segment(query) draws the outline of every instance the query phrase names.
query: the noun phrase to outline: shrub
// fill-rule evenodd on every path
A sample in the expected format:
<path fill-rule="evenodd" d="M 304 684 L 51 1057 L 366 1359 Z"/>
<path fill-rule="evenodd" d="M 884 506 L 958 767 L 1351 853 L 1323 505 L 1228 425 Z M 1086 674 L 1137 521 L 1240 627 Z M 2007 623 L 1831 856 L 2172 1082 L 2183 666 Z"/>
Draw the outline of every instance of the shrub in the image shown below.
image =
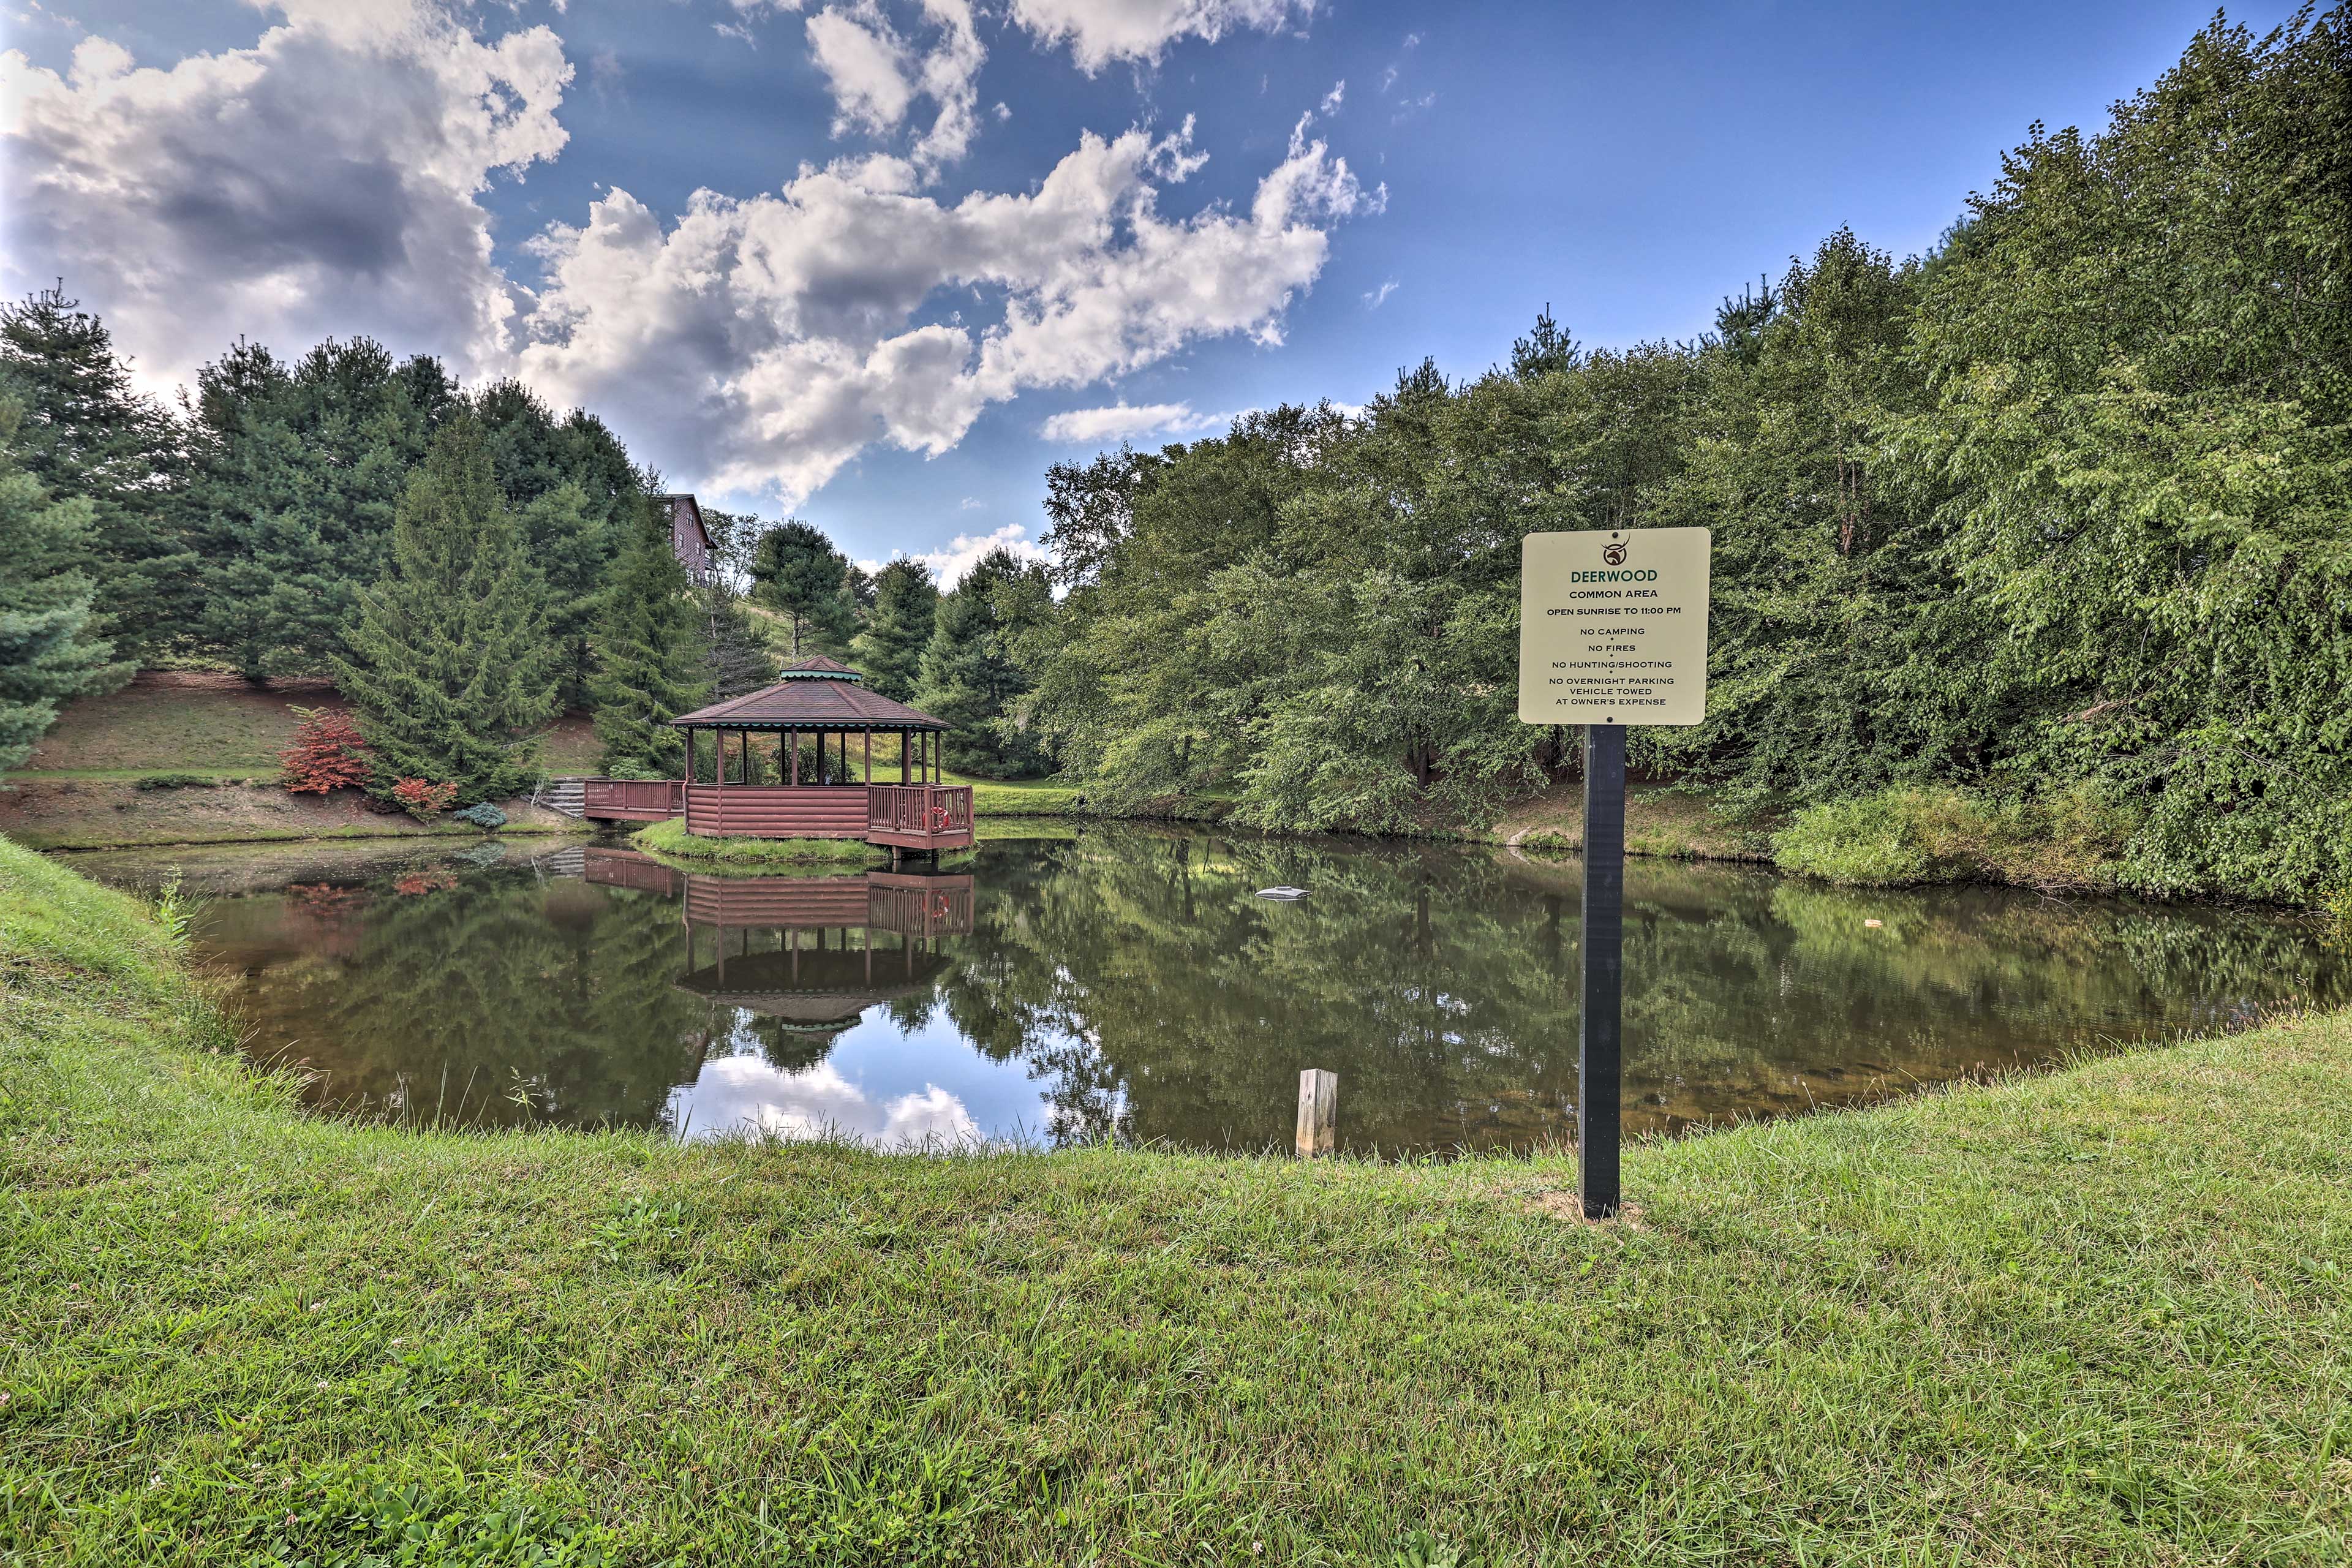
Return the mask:
<path fill-rule="evenodd" d="M 455 782 L 436 784 L 415 777 L 396 781 L 391 791 L 392 798 L 413 817 L 421 822 L 449 809 L 455 799 L 458 787 Z"/>
<path fill-rule="evenodd" d="M 485 800 L 453 813 L 456 820 L 466 822 L 488 831 L 494 831 L 507 825 L 509 818 L 499 808 Z"/>
<path fill-rule="evenodd" d="M 2116 864 L 2134 826 L 2134 814 L 2095 784 L 2081 784 L 2023 802 L 1995 804 L 1947 788 L 1895 786 L 1869 795 L 1804 808 L 1770 843 L 1779 868 L 1849 886 L 1878 887 L 1983 879 L 2053 889 L 2112 888 L 2116 882 Z"/>
<path fill-rule="evenodd" d="M 146 775 L 134 782 L 134 788 L 141 791 L 163 790 L 184 788 L 215 788 L 218 781 L 207 775 L 184 773 L 164 773 Z"/>
<path fill-rule="evenodd" d="M 280 782 L 289 792 L 324 794 L 336 788 L 364 786 L 373 773 L 367 747 L 350 714 L 342 710 L 296 707 L 292 710 L 301 720 L 293 743 L 280 753 Z"/>

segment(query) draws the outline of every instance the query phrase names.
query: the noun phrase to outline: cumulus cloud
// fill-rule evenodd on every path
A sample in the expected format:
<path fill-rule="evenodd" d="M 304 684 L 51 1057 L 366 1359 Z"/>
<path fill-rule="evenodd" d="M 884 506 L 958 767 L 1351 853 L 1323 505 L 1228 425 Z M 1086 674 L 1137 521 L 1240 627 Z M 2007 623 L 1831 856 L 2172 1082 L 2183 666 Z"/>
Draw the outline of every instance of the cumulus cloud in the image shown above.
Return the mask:
<path fill-rule="evenodd" d="M 954 588 L 983 556 L 1000 548 L 1008 551 L 1017 558 L 1051 565 L 1052 554 L 1028 536 L 1028 530 L 1021 524 L 1008 524 L 985 534 L 959 533 L 947 545 L 931 552 L 915 553 L 910 557 L 929 566 L 944 588 Z M 878 570 L 878 563 L 862 563 L 869 570 Z"/>
<path fill-rule="evenodd" d="M 1117 59 L 1146 64 L 1156 62 L 1172 43 L 1192 36 L 1213 43 L 1232 29 L 1274 30 L 1296 17 L 1303 23 L 1312 16 L 1317 0 L 1012 0 L 1011 17 L 1041 42 L 1055 46 L 1066 41 L 1077 64 L 1091 75 Z"/>
<path fill-rule="evenodd" d="M 119 44 L 85 38 L 64 78 L 12 51 L 0 55 L 0 175 L 10 194 L 10 237 L 0 271 L 12 293 L 65 276 L 68 288 L 102 310 L 151 385 L 169 386 L 242 334 L 284 345 L 365 331 L 404 347 L 441 352 L 467 370 L 487 369 L 505 357 L 524 298 L 493 265 L 488 222 L 477 199 L 493 178 L 557 156 L 567 138 L 554 113 L 573 72 L 554 33 L 539 26 L 486 43 L 422 0 L 281 0 L 281 18 L 250 48 L 192 56 L 166 68 L 140 68 Z"/>
<path fill-rule="evenodd" d="M 921 0 L 919 19 L 933 36 L 928 48 L 919 48 L 898 30 L 879 0 L 850 0 L 821 9 L 805 25 L 812 56 L 826 77 L 837 110 L 833 131 L 836 137 L 858 131 L 886 138 L 898 131 L 919 96 L 937 106 L 933 123 L 911 149 L 910 159 L 926 174 L 960 159 L 967 152 L 978 128 L 976 78 L 985 58 L 968 0 Z"/>
<path fill-rule="evenodd" d="M 1184 433 L 1229 425 L 1232 416 L 1197 413 L 1185 402 L 1135 405 L 1122 402 L 1112 405 L 1067 410 L 1045 419 L 1040 432 L 1050 442 L 1073 445 L 1097 444 L 1154 432 Z"/>
<path fill-rule="evenodd" d="M 1034 388 L 1075 388 L 1124 375 L 1215 336 L 1279 344 L 1288 306 L 1321 275 L 1335 225 L 1383 205 L 1302 121 L 1246 205 L 1170 210 L 1202 160 L 1191 128 L 1087 135 L 1030 189 L 940 200 L 924 187 L 971 138 L 979 48 L 968 0 L 917 0 L 886 14 L 878 0 L 831 0 L 814 10 L 751 0 L 738 13 L 799 11 L 848 129 L 911 138 L 909 144 L 802 168 L 777 191 L 740 197 L 703 190 L 669 216 L 618 188 L 526 242 L 538 276 L 512 280 L 496 265 L 484 191 L 560 153 L 567 138 L 555 115 L 573 73 L 553 33 L 539 26 L 485 41 L 434 0 L 281 0 L 257 45 L 143 69 L 117 44 L 86 39 L 64 76 L 0 54 L 0 149 L 12 205 L 3 275 L 18 292 L 58 275 L 105 315 L 151 384 L 167 390 L 241 334 L 288 349 L 366 331 L 403 352 L 436 352 L 468 376 L 520 374 L 551 400 L 603 412 L 646 460 L 686 482 L 797 504 L 872 443 L 937 456 L 960 443 L 984 408 Z M 1290 7 L 1200 2 L 1167 13 L 1194 33 L 1277 18 Z"/>
<path fill-rule="evenodd" d="M 584 226 L 551 227 L 535 245 L 547 276 L 520 363 L 526 378 L 560 401 L 627 409 L 656 463 L 728 489 L 764 491 L 796 505 L 872 441 L 935 455 L 955 447 L 984 407 L 1038 386 L 1076 386 L 1132 372 L 1205 337 L 1235 334 L 1278 344 L 1285 309 L 1321 272 L 1333 223 L 1381 204 L 1322 142 L 1295 136 L 1284 160 L 1263 177 L 1246 214 L 1214 205 L 1181 218 L 1161 213 L 1161 195 L 1200 167 L 1189 122 L 1165 138 L 1137 129 L 1109 140 L 1089 133 L 1028 194 L 975 193 L 950 205 L 913 193 L 907 165 L 888 157 L 803 170 L 776 195 L 738 200 L 701 191 L 671 226 L 624 190 L 595 203 Z M 928 300 L 958 290 L 978 302 L 984 289 L 1003 299 L 1002 320 L 989 325 L 918 319 Z"/>

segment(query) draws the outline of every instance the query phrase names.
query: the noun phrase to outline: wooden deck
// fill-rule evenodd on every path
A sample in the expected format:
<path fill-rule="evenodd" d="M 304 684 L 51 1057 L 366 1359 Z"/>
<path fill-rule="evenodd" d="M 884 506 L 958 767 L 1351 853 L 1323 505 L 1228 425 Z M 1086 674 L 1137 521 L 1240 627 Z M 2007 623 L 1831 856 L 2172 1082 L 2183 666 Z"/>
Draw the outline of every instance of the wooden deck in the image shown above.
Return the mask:
<path fill-rule="evenodd" d="M 581 780 L 583 815 L 587 818 L 601 820 L 661 821 L 681 814 L 685 785 L 675 780 L 637 781 L 594 778 Z"/>
<path fill-rule="evenodd" d="M 867 784 L 756 785 L 591 779 L 581 782 L 584 816 L 593 820 L 657 821 L 683 815 L 689 832 L 710 837 L 852 838 L 900 849 L 938 851 L 968 848 L 974 843 L 971 786 Z"/>

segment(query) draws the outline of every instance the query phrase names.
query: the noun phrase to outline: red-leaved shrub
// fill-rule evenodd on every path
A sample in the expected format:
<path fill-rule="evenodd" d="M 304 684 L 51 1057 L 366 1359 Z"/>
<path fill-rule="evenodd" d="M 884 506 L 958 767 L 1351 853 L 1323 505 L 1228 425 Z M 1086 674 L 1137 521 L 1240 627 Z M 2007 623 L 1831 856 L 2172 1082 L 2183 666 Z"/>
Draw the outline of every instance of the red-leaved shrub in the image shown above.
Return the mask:
<path fill-rule="evenodd" d="M 390 793 L 403 809 L 420 822 L 448 810 L 454 803 L 459 786 L 455 783 L 436 784 L 421 779 L 410 778 L 397 781 Z"/>
<path fill-rule="evenodd" d="M 279 753 L 281 784 L 290 792 L 324 794 L 333 789 L 364 785 L 371 774 L 366 745 L 349 713 L 341 710 L 296 707 L 292 710 L 301 721 L 292 745 Z"/>

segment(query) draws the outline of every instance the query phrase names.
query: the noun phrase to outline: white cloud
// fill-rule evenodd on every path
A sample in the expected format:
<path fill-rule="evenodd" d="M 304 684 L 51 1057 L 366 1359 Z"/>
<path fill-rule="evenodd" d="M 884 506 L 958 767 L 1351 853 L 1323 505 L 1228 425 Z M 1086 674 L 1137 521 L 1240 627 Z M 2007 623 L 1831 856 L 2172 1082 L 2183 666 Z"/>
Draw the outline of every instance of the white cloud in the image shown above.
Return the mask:
<path fill-rule="evenodd" d="M 931 567 L 944 590 L 956 586 L 982 557 L 997 549 L 1005 549 L 1020 559 L 1051 564 L 1051 553 L 1028 537 L 1028 530 L 1021 524 L 1007 524 L 989 533 L 981 535 L 958 533 L 947 545 L 930 552 L 913 553 L 912 558 Z M 870 570 L 879 569 L 874 564 L 863 563 Z"/>
<path fill-rule="evenodd" d="M 538 26 L 486 44 L 426 4 L 395 0 L 284 0 L 282 16 L 251 48 L 195 55 L 165 68 L 136 68 L 123 48 L 100 37 L 83 41 L 65 79 L 13 51 L 0 55 L 0 177 L 9 193 L 10 233 L 0 271 L 12 293 L 65 276 L 68 289 L 100 310 L 151 387 L 168 388 L 242 334 L 285 347 L 366 331 L 404 349 L 441 352 L 469 371 L 489 367 L 506 356 L 517 312 L 529 302 L 493 266 L 488 221 L 476 200 L 494 176 L 555 157 L 567 139 L 554 114 L 572 71 L 553 32 Z"/>
<path fill-rule="evenodd" d="M 1313 16 L 1317 0 L 1012 0 L 1011 17 L 1045 45 L 1067 42 L 1077 63 L 1091 75 L 1114 60 L 1155 63 L 1170 45 L 1190 36 L 1213 43 L 1229 30 L 1246 27 L 1270 31 L 1286 24 L 1295 14 L 1302 23 Z"/>
<path fill-rule="evenodd" d="M 1344 100 L 1346 83 L 1343 79 L 1335 82 L 1334 88 L 1327 94 L 1318 106 L 1319 112 L 1327 117 L 1336 113 L 1341 107 Z"/>
<path fill-rule="evenodd" d="M 728 489 L 762 491 L 795 505 L 876 439 L 934 456 L 955 447 L 984 407 L 1036 386 L 1076 386 L 1134 371 L 1205 337 L 1235 334 L 1278 344 L 1284 310 L 1324 266 L 1331 223 L 1381 205 L 1322 144 L 1295 138 L 1286 158 L 1262 179 L 1246 215 L 1213 205 L 1183 218 L 1162 216 L 1160 196 L 1199 167 L 1189 124 L 1163 139 L 1137 129 L 1109 141 L 1088 133 L 1029 194 L 975 193 L 951 206 L 910 192 L 907 165 L 887 158 L 803 171 L 776 195 L 737 200 L 702 191 L 670 226 L 624 190 L 594 204 L 584 226 L 554 227 L 536 244 L 548 275 L 520 367 L 551 398 L 631 415 L 625 428 L 658 467 Z M 918 319 L 940 290 L 1002 289 L 1003 320 L 980 328 Z"/>
<path fill-rule="evenodd" d="M 798 503 L 873 442 L 937 456 L 957 445 L 983 409 L 1033 388 L 1076 388 L 1123 375 L 1221 335 L 1278 345 L 1289 304 L 1321 275 L 1336 224 L 1384 204 L 1301 125 L 1244 209 L 1216 202 L 1184 214 L 1162 208 L 1202 163 L 1191 130 L 1086 136 L 1029 189 L 941 201 L 921 187 L 969 139 L 979 52 L 967 0 L 918 0 L 887 16 L 868 0 L 838 0 L 811 16 L 854 23 L 886 56 L 904 96 L 845 34 L 826 71 L 856 129 L 885 125 L 914 144 L 802 169 L 778 190 L 740 198 L 703 190 L 670 216 L 617 188 L 526 243 L 541 271 L 532 287 L 500 273 L 481 196 L 491 182 L 557 156 L 567 138 L 555 115 L 573 73 L 553 32 L 533 26 L 486 43 L 432 0 L 278 0 L 281 18 L 254 46 L 142 70 L 118 45 L 85 40 L 68 78 L 0 54 L 0 124 L 11 229 L 0 273 L 18 291 L 59 275 L 108 320 L 150 385 L 166 390 L 242 335 L 295 352 L 328 335 L 375 334 L 399 352 L 436 352 L 468 376 L 520 374 L 553 402 L 596 408 L 647 462 L 684 483 Z M 1184 10 L 1196 32 L 1274 12 L 1218 5 Z M 745 3 L 739 16 L 799 9 Z"/>
<path fill-rule="evenodd" d="M 1374 289 L 1364 293 L 1361 297 L 1367 310 L 1378 310 L 1400 286 L 1398 279 L 1391 279 L 1385 280 Z"/>
<path fill-rule="evenodd" d="M 1137 405 L 1121 403 L 1111 405 L 1076 409 L 1055 414 L 1044 422 L 1040 434 L 1050 442 L 1073 445 L 1097 444 L 1152 432 L 1183 433 L 1229 425 L 1230 415 L 1195 413 L 1186 402 Z"/>
<path fill-rule="evenodd" d="M 968 0 L 920 0 L 920 20 L 937 35 L 928 51 L 919 50 L 896 29 L 879 0 L 846 0 L 811 16 L 805 26 L 812 55 L 826 77 L 837 109 L 833 132 L 837 138 L 857 130 L 886 138 L 900 129 L 918 96 L 930 99 L 938 110 L 931 128 L 917 142 L 909 156 L 927 174 L 963 157 L 978 130 L 976 79 L 984 58 Z"/>

